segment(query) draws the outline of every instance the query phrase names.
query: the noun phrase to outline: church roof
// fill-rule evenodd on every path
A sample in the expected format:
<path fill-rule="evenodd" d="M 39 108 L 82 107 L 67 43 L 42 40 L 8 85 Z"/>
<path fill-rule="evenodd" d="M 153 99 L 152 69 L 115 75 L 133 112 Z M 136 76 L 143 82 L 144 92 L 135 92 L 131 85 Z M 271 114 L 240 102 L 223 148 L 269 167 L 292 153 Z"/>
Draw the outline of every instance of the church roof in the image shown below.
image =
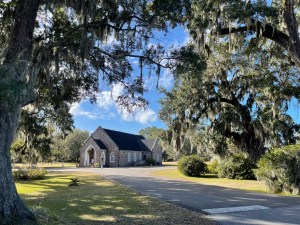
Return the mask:
<path fill-rule="evenodd" d="M 101 140 L 97 139 L 93 139 L 97 145 L 98 145 L 100 149 L 108 149 L 106 147 Z"/>
<path fill-rule="evenodd" d="M 121 150 L 141 151 L 149 151 L 152 149 L 150 148 L 146 148 L 149 146 L 144 146 L 142 143 L 142 141 L 146 140 L 143 136 L 139 135 L 131 134 L 123 132 L 106 129 L 103 129 L 115 143 L 119 148 Z"/>
<path fill-rule="evenodd" d="M 143 148 L 149 149 L 151 150 L 155 147 L 156 141 L 155 139 L 144 139 L 140 140 L 141 142 L 142 149 Z"/>

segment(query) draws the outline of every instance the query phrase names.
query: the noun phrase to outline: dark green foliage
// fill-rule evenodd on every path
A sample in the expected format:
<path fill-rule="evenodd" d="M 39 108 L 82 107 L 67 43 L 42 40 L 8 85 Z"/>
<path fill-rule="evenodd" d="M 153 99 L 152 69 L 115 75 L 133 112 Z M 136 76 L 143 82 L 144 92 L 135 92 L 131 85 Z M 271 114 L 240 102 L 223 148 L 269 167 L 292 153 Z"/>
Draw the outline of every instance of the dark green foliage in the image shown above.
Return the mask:
<path fill-rule="evenodd" d="M 186 138 L 191 138 L 204 119 L 206 123 L 206 131 L 211 138 L 202 139 L 202 147 L 203 151 L 210 151 L 211 142 L 214 142 L 214 152 L 222 156 L 230 153 L 227 141 L 231 142 L 239 152 L 247 152 L 251 158 L 256 160 L 265 152 L 267 143 L 273 146 L 292 144 L 296 142 L 299 125 L 294 122 L 292 117 L 288 114 L 289 104 L 293 97 L 298 98 L 300 92 L 293 81 L 298 76 L 294 66 L 285 62 L 289 59 L 272 55 L 260 47 L 252 47 L 250 42 L 243 43 L 239 51 L 229 52 L 227 43 L 221 42 L 210 48 L 212 53 L 206 59 L 206 67 L 191 66 L 195 64 L 192 60 L 189 65 L 190 69 L 183 68 L 178 64 L 178 76 L 174 87 L 169 92 L 165 92 L 165 96 L 160 102 L 162 106 L 159 117 L 168 125 L 167 138 L 168 142 L 176 145 L 178 152 Z M 249 63 L 249 55 L 256 54 L 253 59 L 256 63 Z M 272 61 L 265 60 L 266 56 L 273 57 Z M 271 49 L 276 52 L 280 49 Z M 187 65 L 185 60 L 183 65 Z"/>
<path fill-rule="evenodd" d="M 204 162 L 200 156 L 196 155 L 191 155 L 189 156 L 185 156 L 180 159 L 178 163 L 178 168 L 181 173 L 187 176 L 195 177 L 199 177 L 204 174 L 207 170 L 207 166 Z"/>
<path fill-rule="evenodd" d="M 33 112 L 23 109 L 21 113 L 21 118 L 18 130 L 18 135 L 15 141 L 11 147 L 11 152 L 15 160 L 19 162 L 25 162 L 30 164 L 32 163 L 36 163 L 39 161 L 46 160 L 50 157 L 51 153 L 50 151 L 50 147 L 52 143 L 51 136 L 52 129 L 43 114 L 37 112 Z"/>
<path fill-rule="evenodd" d="M 87 139 L 89 136 L 89 132 L 85 130 L 75 129 L 71 132 L 70 132 L 63 142 L 64 146 L 64 149 L 59 149 L 66 152 L 66 154 L 67 158 L 65 160 L 74 162 L 78 162 L 80 157 L 80 150 L 84 143 Z M 57 149 L 55 150 L 60 150 L 58 149 Z"/>
<path fill-rule="evenodd" d="M 146 158 L 146 165 L 151 166 L 156 165 L 156 160 L 152 158 L 148 158 L 147 160 Z"/>
<path fill-rule="evenodd" d="M 139 130 L 139 135 L 141 135 L 148 139 L 153 139 L 160 138 L 164 132 L 164 130 L 160 128 L 158 128 L 154 126 L 150 127 L 149 127 Z"/>
<path fill-rule="evenodd" d="M 241 154 L 230 155 L 232 156 L 227 157 L 223 160 L 222 160 L 218 166 L 218 177 L 224 178 L 235 179 L 241 179 L 239 180 L 246 179 L 255 179 L 253 169 L 257 167 L 256 166 L 255 162 L 250 159 L 243 154 L 239 153 Z"/>
<path fill-rule="evenodd" d="M 215 160 L 207 164 L 207 172 L 213 174 L 217 174 L 218 172 L 218 160 Z"/>
<path fill-rule="evenodd" d="M 15 180 L 39 180 L 44 179 L 47 174 L 47 171 L 43 169 L 19 169 L 14 171 L 13 172 L 13 176 Z"/>
<path fill-rule="evenodd" d="M 291 145 L 280 148 L 276 148 L 272 150 L 261 158 L 258 163 L 258 169 L 255 170 L 255 174 L 258 180 L 264 181 L 270 191 L 275 192 L 284 192 L 294 194 L 299 194 L 300 192 L 300 144 L 296 145 Z"/>

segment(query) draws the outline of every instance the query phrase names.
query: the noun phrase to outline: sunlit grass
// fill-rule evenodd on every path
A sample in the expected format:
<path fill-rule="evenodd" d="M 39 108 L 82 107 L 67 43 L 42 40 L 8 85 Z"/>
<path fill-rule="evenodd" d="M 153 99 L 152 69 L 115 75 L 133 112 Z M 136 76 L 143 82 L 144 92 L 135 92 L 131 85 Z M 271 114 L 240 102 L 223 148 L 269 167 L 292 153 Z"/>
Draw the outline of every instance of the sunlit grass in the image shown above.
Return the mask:
<path fill-rule="evenodd" d="M 37 181 L 27 181 L 17 182 L 17 187 L 18 191 L 27 204 L 31 208 L 37 213 L 39 220 L 39 225 L 85 225 L 114 224 L 123 225 L 132 224 L 136 225 L 169 224 L 181 225 L 188 224 L 215 224 L 201 215 L 201 214 L 183 209 L 150 197 L 140 195 L 125 187 L 111 181 L 106 180 L 95 174 L 82 173 L 78 172 L 74 173 L 61 171 L 61 172 L 53 172 L 48 175 L 46 179 Z M 68 183 L 70 182 L 70 178 L 78 178 L 80 181 L 78 187 L 68 187 Z"/>
<path fill-rule="evenodd" d="M 190 181 L 202 184 L 220 186 L 228 188 L 240 189 L 243 190 L 260 192 L 267 193 L 267 191 L 266 187 L 262 182 L 254 180 L 236 180 L 221 178 L 219 178 L 215 175 L 210 175 L 212 174 L 205 175 L 202 177 L 189 177 L 182 174 L 175 168 L 173 169 L 166 169 L 158 171 L 152 172 L 153 175 L 165 177 L 187 181 Z"/>
<path fill-rule="evenodd" d="M 162 162 L 162 165 L 165 166 L 177 166 L 178 164 L 178 162 Z"/>
<path fill-rule="evenodd" d="M 76 163 L 68 163 L 57 162 L 53 163 L 38 163 L 36 166 L 39 168 L 74 168 L 76 167 Z M 26 168 L 30 166 L 27 164 L 18 163 L 13 165 L 11 165 L 15 168 Z"/>

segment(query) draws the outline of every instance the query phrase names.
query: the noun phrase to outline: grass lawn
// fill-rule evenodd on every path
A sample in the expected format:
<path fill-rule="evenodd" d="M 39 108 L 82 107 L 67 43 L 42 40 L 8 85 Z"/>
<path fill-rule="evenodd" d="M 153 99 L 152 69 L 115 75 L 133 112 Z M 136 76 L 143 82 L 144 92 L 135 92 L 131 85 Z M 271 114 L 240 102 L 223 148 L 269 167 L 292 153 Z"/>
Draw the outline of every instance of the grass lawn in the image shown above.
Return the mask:
<path fill-rule="evenodd" d="M 182 180 L 190 181 L 207 185 L 213 185 L 220 186 L 228 188 L 232 188 L 251 191 L 262 192 L 267 193 L 267 189 L 263 183 L 255 180 L 235 180 L 229 179 L 219 178 L 215 175 L 209 174 L 205 175 L 202 177 L 188 177 L 180 173 L 177 169 L 177 168 L 172 169 L 166 168 L 166 169 L 158 171 L 152 172 L 153 175 L 165 177 Z"/>
<path fill-rule="evenodd" d="M 61 167 L 69 168 L 73 168 L 71 167 L 75 168 L 76 167 L 76 163 L 68 163 L 57 162 L 53 163 L 39 163 L 38 162 L 37 167 L 42 168 L 63 168 Z M 13 168 L 24 168 L 28 167 L 28 164 L 17 163 L 19 164 L 14 164 Z"/>
<path fill-rule="evenodd" d="M 165 166 L 177 166 L 178 164 L 177 160 L 176 162 L 162 162 L 162 165 Z"/>
<path fill-rule="evenodd" d="M 156 225 L 167 224 L 174 225 L 195 224 L 211 225 L 216 224 L 201 214 L 172 205 L 150 197 L 140 195 L 126 187 L 104 179 L 99 176 L 94 174 L 82 173 L 75 174 L 64 172 L 49 173 L 46 179 L 37 181 L 25 181 L 17 182 L 16 185 L 19 193 L 29 207 L 33 209 L 38 215 L 40 225 L 91 225 L 98 224 L 141 225 Z M 79 178 L 80 182 L 79 186 L 75 187 L 67 187 L 71 178 Z"/>

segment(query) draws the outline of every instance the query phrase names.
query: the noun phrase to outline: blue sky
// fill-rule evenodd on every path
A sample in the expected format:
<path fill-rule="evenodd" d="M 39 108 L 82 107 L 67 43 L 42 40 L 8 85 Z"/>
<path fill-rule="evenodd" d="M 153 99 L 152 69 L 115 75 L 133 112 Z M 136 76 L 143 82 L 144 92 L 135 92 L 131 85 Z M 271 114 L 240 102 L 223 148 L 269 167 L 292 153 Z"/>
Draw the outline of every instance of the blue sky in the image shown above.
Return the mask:
<path fill-rule="evenodd" d="M 149 102 L 148 108 L 144 110 L 140 109 L 135 109 L 133 115 L 125 110 L 118 107 L 114 100 L 117 96 L 121 94 L 123 89 L 122 85 L 118 84 L 109 87 L 105 84 L 100 84 L 100 91 L 97 97 L 97 101 L 95 104 L 91 104 L 88 100 L 72 105 L 71 112 L 73 114 L 75 127 L 84 130 L 92 132 L 99 126 L 109 129 L 122 131 L 125 132 L 137 134 L 139 130 L 143 129 L 147 127 L 154 126 L 161 128 L 166 128 L 166 126 L 158 117 L 158 113 L 160 109 L 159 99 L 163 97 L 156 88 L 158 78 L 153 72 L 152 76 L 145 81 L 145 87 L 150 90 L 144 96 Z M 177 27 L 166 34 L 162 33 L 155 33 L 163 46 L 168 47 L 173 45 L 180 46 L 186 43 L 189 39 L 188 32 L 180 27 Z M 173 77 L 167 70 L 163 70 L 159 82 L 159 86 L 169 89 L 173 86 Z M 293 118 L 295 122 L 300 123 L 300 113 L 298 100 L 294 99 L 290 103 L 288 112 Z M 136 68 L 136 75 L 140 73 L 138 66 L 138 61 L 132 61 Z"/>
<path fill-rule="evenodd" d="M 95 104 L 91 104 L 88 100 L 73 104 L 70 111 L 73 115 L 75 127 L 92 132 L 99 126 L 109 129 L 117 130 L 125 132 L 137 134 L 139 130 L 143 129 L 150 126 L 155 126 L 161 128 L 166 128 L 166 125 L 162 123 L 158 117 L 158 113 L 160 108 L 158 101 L 162 96 L 159 92 L 156 87 L 158 79 L 154 72 L 151 77 L 146 76 L 145 86 L 149 91 L 143 95 L 149 101 L 149 105 L 145 110 L 141 109 L 135 109 L 133 113 L 130 113 L 123 109 L 117 106 L 114 100 L 117 96 L 121 94 L 123 89 L 122 85 L 116 84 L 111 87 L 100 83 L 100 91 L 97 97 L 97 101 Z M 176 46 L 180 46 L 186 43 L 189 38 L 187 31 L 186 31 L 180 27 L 177 27 L 166 34 L 161 32 L 155 34 L 161 44 L 165 47 Z M 159 86 L 169 89 L 173 86 L 173 76 L 166 70 L 162 70 L 159 82 Z M 133 64 L 136 68 L 134 73 L 139 74 L 138 61 L 133 60 Z M 151 43 L 158 43 L 154 39 Z"/>

